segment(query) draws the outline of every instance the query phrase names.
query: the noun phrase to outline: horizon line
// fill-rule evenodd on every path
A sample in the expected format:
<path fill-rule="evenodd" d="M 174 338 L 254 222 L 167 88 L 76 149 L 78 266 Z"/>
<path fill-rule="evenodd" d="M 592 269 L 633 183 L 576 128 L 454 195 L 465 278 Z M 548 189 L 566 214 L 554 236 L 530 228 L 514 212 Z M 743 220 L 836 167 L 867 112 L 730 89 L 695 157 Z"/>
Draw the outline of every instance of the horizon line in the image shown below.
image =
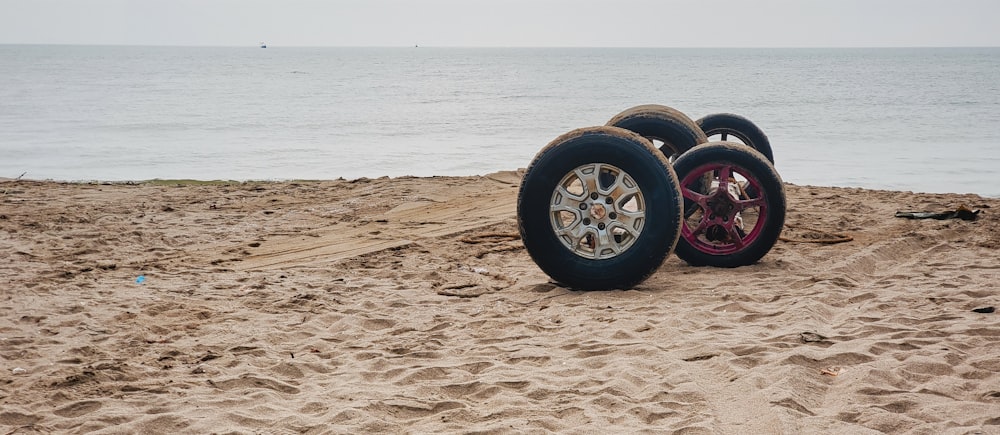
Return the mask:
<path fill-rule="evenodd" d="M 765 45 L 755 46 L 561 46 L 557 45 L 545 46 L 511 45 L 507 46 L 499 45 L 471 45 L 467 46 L 455 45 L 309 45 L 274 45 L 267 43 L 267 48 L 418 48 L 455 49 L 631 49 L 946 49 L 969 48 L 1000 48 L 1000 45 L 846 45 L 842 46 L 832 45 L 802 46 L 769 46 Z M 262 48 L 259 44 L 233 45 L 209 44 L 184 45 L 180 44 L 139 44 L 97 43 L 12 43 L 0 42 L 0 46 L 64 46 L 87 47 L 147 47 L 200 48 Z"/>

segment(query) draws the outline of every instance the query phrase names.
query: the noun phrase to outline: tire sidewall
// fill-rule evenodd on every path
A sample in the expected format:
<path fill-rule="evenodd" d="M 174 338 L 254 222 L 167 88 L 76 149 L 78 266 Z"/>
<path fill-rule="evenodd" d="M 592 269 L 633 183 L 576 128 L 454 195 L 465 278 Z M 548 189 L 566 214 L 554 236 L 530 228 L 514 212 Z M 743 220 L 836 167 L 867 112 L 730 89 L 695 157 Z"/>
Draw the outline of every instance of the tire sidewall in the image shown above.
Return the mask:
<path fill-rule="evenodd" d="M 680 232 L 680 217 L 681 205 L 677 179 L 669 164 L 651 144 L 634 135 L 629 136 L 609 134 L 603 132 L 581 135 L 547 147 L 534 160 L 525 175 L 519 196 L 517 214 L 523 241 L 529 253 L 539 267 L 556 281 L 577 289 L 595 289 L 628 288 L 642 281 L 658 268 L 676 245 Z M 553 191 L 563 178 L 578 167 L 593 163 L 605 163 L 615 166 L 629 174 L 642 192 L 645 208 L 645 220 L 642 231 L 632 246 L 616 257 L 598 260 L 584 258 L 570 251 L 555 234 L 551 224 L 550 209 Z"/>
<path fill-rule="evenodd" d="M 641 105 L 623 111 L 608 121 L 607 125 L 627 129 L 649 139 L 655 139 L 665 142 L 659 150 L 668 157 L 681 154 L 698 145 L 707 141 L 707 138 L 696 123 L 681 112 L 667 106 L 651 105 Z"/>
<path fill-rule="evenodd" d="M 748 119 L 742 116 L 728 113 L 720 113 L 707 115 L 697 120 L 696 124 L 702 129 L 706 136 L 711 136 L 715 134 L 726 133 L 737 137 L 746 144 L 763 155 L 773 166 L 774 162 L 773 152 L 768 138 L 764 132 L 754 123 Z"/>
<path fill-rule="evenodd" d="M 708 163 L 726 163 L 746 169 L 762 186 L 767 208 L 764 225 L 759 235 L 744 249 L 730 254 L 718 255 L 706 253 L 693 246 L 682 235 L 675 249 L 678 257 L 695 266 L 737 267 L 755 263 L 768 253 L 776 242 L 784 226 L 786 203 L 783 183 L 776 171 L 764 155 L 748 146 L 732 142 L 711 142 L 695 148 L 683 155 L 673 163 L 679 179 L 683 180 L 690 172 Z"/>

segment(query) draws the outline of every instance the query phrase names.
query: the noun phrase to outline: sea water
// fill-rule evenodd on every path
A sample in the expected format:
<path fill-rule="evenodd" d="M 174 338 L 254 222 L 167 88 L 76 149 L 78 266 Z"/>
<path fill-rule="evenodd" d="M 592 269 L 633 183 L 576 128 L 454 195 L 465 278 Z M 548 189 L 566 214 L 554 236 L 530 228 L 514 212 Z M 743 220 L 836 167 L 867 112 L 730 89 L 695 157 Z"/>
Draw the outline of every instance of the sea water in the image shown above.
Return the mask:
<path fill-rule="evenodd" d="M 389 176 L 472 175 L 526 167 L 539 149 L 559 135 L 574 128 L 603 124 L 619 111 L 638 104 L 656 103 L 674 107 L 694 118 L 726 111 L 749 117 L 769 135 L 778 171 L 785 181 L 800 184 L 938 192 L 953 192 L 1000 196 L 1000 182 L 995 178 L 1000 166 L 1000 48 L 847 49 L 462 48 L 268 48 L 0 45 L 0 178 L 121 181 L 159 178 L 216 180 L 326 179 Z"/>

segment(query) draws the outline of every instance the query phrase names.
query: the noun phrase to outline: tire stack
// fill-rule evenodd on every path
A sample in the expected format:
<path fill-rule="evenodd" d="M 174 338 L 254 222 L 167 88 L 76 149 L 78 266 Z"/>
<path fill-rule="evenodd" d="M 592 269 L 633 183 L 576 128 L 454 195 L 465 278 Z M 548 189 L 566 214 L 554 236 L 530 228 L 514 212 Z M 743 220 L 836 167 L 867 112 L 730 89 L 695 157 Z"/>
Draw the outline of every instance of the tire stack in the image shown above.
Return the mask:
<path fill-rule="evenodd" d="M 520 233 L 526 249 L 539 267 L 558 283 L 579 290 L 627 289 L 636 286 L 655 272 L 672 251 L 693 266 L 736 267 L 757 263 L 774 245 L 784 224 L 785 198 L 782 182 L 773 165 L 773 155 L 767 136 L 747 118 L 731 114 L 712 114 L 695 121 L 675 109 L 659 105 L 640 105 L 621 112 L 603 126 L 578 129 L 559 136 L 540 151 L 528 167 L 519 190 L 517 212 Z"/>

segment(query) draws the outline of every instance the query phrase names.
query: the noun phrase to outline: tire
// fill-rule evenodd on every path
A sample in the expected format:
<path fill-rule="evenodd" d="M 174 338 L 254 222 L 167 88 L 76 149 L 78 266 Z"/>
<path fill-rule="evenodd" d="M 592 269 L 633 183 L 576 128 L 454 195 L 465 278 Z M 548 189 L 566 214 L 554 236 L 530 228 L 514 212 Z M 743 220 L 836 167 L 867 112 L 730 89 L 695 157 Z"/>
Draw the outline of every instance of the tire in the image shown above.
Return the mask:
<path fill-rule="evenodd" d="M 660 151 L 670 159 L 675 158 L 697 145 L 708 141 L 707 137 L 694 121 L 680 111 L 666 106 L 649 104 L 637 106 L 625 110 L 613 117 L 606 125 L 623 128 L 635 132 L 651 141 L 661 141 Z"/>
<path fill-rule="evenodd" d="M 739 141 L 763 154 L 773 166 L 774 160 L 772 149 L 769 140 L 764 132 L 750 120 L 742 116 L 728 113 L 709 114 L 697 120 L 696 123 L 711 141 L 728 141 L 728 136 L 735 136 Z M 717 135 L 721 137 L 717 139 L 713 137 Z"/>
<path fill-rule="evenodd" d="M 748 146 L 733 142 L 711 142 L 699 146 L 680 156 L 673 164 L 680 180 L 682 194 L 688 207 L 676 249 L 677 256 L 694 266 L 737 267 L 756 263 L 772 248 L 780 235 L 785 219 L 786 201 L 782 180 L 765 156 Z M 702 188 L 706 175 L 712 179 L 708 189 Z M 739 182 L 733 184 L 730 177 Z"/>
<path fill-rule="evenodd" d="M 668 161 L 649 141 L 627 130 L 604 126 L 575 130 L 558 137 L 539 152 L 527 169 L 519 190 L 517 205 L 518 225 L 524 246 L 537 265 L 556 282 L 577 290 L 627 289 L 639 284 L 655 271 L 676 246 L 680 231 L 682 205 L 677 178 Z"/>

